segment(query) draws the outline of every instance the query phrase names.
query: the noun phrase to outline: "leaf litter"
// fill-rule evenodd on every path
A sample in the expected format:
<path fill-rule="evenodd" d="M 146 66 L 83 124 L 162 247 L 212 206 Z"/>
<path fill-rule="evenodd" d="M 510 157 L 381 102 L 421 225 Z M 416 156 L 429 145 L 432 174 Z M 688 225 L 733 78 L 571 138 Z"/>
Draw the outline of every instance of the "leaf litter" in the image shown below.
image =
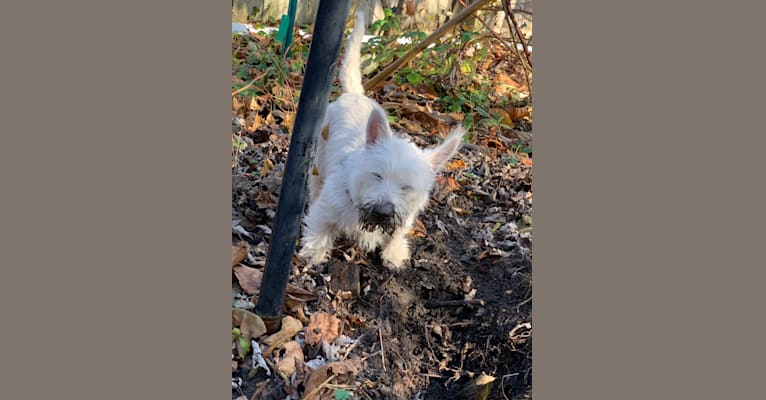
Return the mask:
<path fill-rule="evenodd" d="M 279 46 L 272 36 L 251 34 L 232 40 L 233 56 L 246 64 L 256 48 L 263 51 L 259 66 L 233 70 L 232 123 L 232 283 L 233 294 L 232 399 L 354 399 L 455 398 L 475 392 L 491 399 L 524 399 L 531 395 L 532 128 L 531 107 L 521 65 L 504 46 L 490 45 L 485 62 L 475 63 L 474 70 L 453 67 L 447 80 L 427 79 L 414 83 L 394 76 L 369 94 L 388 109 L 393 128 L 422 147 L 437 144 L 454 124 L 462 123 L 471 133 L 460 152 L 437 179 L 430 205 L 410 232 L 412 262 L 401 272 L 393 273 L 382 266 L 378 254 L 366 254 L 345 241 L 338 242 L 332 258 L 360 269 L 361 295 L 351 297 L 330 289 L 333 277 L 325 265 L 311 266 L 294 257 L 280 331 L 267 336 L 264 323 L 251 311 L 257 299 L 270 240 L 301 82 L 303 60 L 296 56 L 308 48 L 307 38 L 296 38 L 291 59 L 266 57 Z M 488 93 L 487 99 L 472 98 L 458 105 L 449 102 L 476 93 Z M 479 75 L 488 77 L 489 83 L 476 83 Z M 367 71 L 370 77 L 380 65 Z M 332 98 L 339 93 L 335 85 Z"/>

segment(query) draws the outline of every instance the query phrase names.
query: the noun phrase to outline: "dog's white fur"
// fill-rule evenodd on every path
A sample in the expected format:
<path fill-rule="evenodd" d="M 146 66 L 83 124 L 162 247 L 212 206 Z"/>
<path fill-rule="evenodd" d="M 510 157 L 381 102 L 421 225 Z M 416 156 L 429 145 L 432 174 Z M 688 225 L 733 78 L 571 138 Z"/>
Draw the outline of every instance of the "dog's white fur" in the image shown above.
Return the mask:
<path fill-rule="evenodd" d="M 421 149 L 409 140 L 394 135 L 388 123 L 386 113 L 380 105 L 364 95 L 360 67 L 360 51 L 365 22 L 364 12 L 360 11 L 346 49 L 339 73 L 344 93 L 328 107 L 323 126 L 327 129 L 327 137 L 318 138 L 315 162 L 317 175 L 313 174 L 309 178 L 310 200 L 300 254 L 303 258 L 316 263 L 326 261 L 337 237 L 342 234 L 355 240 L 367 252 L 382 246 L 381 258 L 386 266 L 396 269 L 401 268 L 410 255 L 407 236 L 417 216 L 427 205 L 436 175 L 457 151 L 464 134 L 462 127 L 457 127 L 441 145 L 430 149 Z M 393 206 L 395 218 L 391 217 L 389 230 L 364 224 L 366 214 L 362 211 L 382 202 Z"/>

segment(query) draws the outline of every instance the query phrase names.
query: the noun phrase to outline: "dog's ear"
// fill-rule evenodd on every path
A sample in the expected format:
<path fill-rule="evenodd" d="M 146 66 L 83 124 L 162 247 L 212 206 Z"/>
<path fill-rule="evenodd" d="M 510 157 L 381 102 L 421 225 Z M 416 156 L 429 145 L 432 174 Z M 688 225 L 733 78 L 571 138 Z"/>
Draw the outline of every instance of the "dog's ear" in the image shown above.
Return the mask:
<path fill-rule="evenodd" d="M 450 158 L 456 154 L 462 141 L 465 132 L 462 126 L 458 126 L 439 146 L 428 150 L 427 155 L 434 171 L 439 172 Z"/>
<path fill-rule="evenodd" d="M 391 136 L 391 130 L 384 112 L 381 108 L 374 107 L 368 121 L 366 136 L 366 144 L 371 145 L 376 143 L 385 138 Z"/>

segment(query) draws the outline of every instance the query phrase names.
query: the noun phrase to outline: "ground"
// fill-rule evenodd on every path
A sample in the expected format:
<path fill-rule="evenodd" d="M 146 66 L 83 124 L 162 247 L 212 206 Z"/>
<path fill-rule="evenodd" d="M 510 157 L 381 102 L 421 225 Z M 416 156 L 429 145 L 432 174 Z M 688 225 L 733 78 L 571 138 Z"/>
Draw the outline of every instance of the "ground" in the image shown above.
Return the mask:
<path fill-rule="evenodd" d="M 253 354 L 238 328 L 233 332 L 232 399 L 338 398 L 379 399 L 445 399 L 462 398 L 523 399 L 531 397 L 532 228 L 531 117 L 525 104 L 517 102 L 500 111 L 505 124 L 475 125 L 461 150 L 438 179 L 430 204 L 411 233 L 412 261 L 403 271 L 393 272 L 382 266 L 378 254 L 363 254 L 350 243 L 339 241 L 331 261 L 358 269 L 360 293 L 357 297 L 332 288 L 333 274 L 328 265 L 311 266 L 295 256 L 284 314 L 301 321 L 281 342 L 262 331 L 251 335 L 253 345 L 262 350 L 265 368 L 254 369 Z M 232 189 L 232 243 L 238 250 L 247 242 L 245 252 L 232 261 L 234 309 L 251 310 L 258 294 L 259 276 L 264 267 L 278 199 L 280 179 L 289 146 L 289 131 L 294 115 L 294 105 L 272 99 L 292 93 L 288 84 L 282 89 L 251 97 L 250 103 L 235 99 Z M 434 145 L 448 131 L 450 124 L 460 123 L 464 115 L 446 110 L 438 111 L 436 96 L 421 86 L 389 83 L 369 93 L 392 113 L 394 130 L 423 146 Z M 491 377 L 488 397 L 467 396 L 468 383 L 483 374 Z M 518 88 L 524 85 L 517 65 L 493 81 Z M 332 331 L 326 342 L 309 343 L 316 318 L 327 323 L 313 333 Z M 319 364 L 338 360 L 338 366 L 319 377 Z M 295 366 L 285 367 L 284 361 L 295 354 Z M 486 68 L 495 68 L 503 63 L 489 60 Z M 265 371 L 287 370 L 285 377 Z M 239 318 L 233 325 L 243 329 Z"/>
<path fill-rule="evenodd" d="M 418 392 L 425 399 L 451 398 L 471 376 L 483 372 L 496 378 L 490 398 L 524 398 L 531 390 L 531 336 L 531 291 L 530 238 L 523 228 L 531 212 L 531 180 L 529 165 L 508 163 L 510 154 L 478 146 L 463 149 L 457 158 L 465 163 L 465 167 L 444 173 L 430 206 L 421 217 L 420 231 L 414 232 L 412 266 L 396 273 L 383 268 L 375 255 L 360 254 L 347 243 L 340 243 L 335 259 L 342 260 L 344 252 L 359 264 L 363 294 L 354 301 L 334 301 L 330 293 L 322 300 L 304 304 L 307 312 L 323 311 L 345 317 L 344 335 L 362 340 L 356 351 L 370 355 L 381 349 L 381 336 L 387 363 L 384 371 L 382 357 L 369 357 L 359 380 L 371 383 L 363 388 L 369 398 L 392 399 L 411 398 Z M 234 176 L 234 211 L 238 226 L 252 234 L 252 238 L 239 234 L 234 234 L 234 241 L 247 240 L 262 262 L 278 193 L 278 175 L 286 152 L 287 136 L 277 135 L 253 148 L 252 155 L 277 154 L 276 167 L 264 177 L 248 173 Z M 307 277 L 315 282 L 314 290 L 322 286 L 322 270 L 302 274 L 301 260 L 297 260 L 293 281 L 304 287 Z M 483 300 L 484 304 L 432 304 L 441 300 L 463 300 L 467 298 Z M 245 384 L 244 393 L 251 396 L 261 375 Z M 246 375 L 247 367 L 235 372 Z"/>

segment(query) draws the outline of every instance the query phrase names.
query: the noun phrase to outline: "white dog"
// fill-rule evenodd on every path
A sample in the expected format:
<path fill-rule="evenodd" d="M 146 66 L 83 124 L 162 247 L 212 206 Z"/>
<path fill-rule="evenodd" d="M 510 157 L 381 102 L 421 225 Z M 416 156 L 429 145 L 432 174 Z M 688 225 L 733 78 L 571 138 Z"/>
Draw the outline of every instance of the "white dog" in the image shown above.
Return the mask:
<path fill-rule="evenodd" d="M 409 140 L 394 135 L 388 123 L 386 113 L 380 105 L 364 95 L 360 67 L 360 51 L 365 22 L 364 12 L 359 12 L 353 32 L 350 37 L 339 73 L 344 93 L 327 108 L 322 138 L 318 138 L 314 173 L 309 178 L 310 204 L 305 221 L 306 225 L 301 242 L 300 256 L 312 262 L 319 263 L 326 261 L 337 237 L 341 234 L 353 239 L 367 252 L 382 247 L 381 259 L 388 268 L 400 269 L 410 256 L 407 237 L 418 213 L 426 207 L 436 175 L 457 151 L 464 134 L 462 127 L 457 127 L 441 145 L 430 149 L 421 149 Z"/>

